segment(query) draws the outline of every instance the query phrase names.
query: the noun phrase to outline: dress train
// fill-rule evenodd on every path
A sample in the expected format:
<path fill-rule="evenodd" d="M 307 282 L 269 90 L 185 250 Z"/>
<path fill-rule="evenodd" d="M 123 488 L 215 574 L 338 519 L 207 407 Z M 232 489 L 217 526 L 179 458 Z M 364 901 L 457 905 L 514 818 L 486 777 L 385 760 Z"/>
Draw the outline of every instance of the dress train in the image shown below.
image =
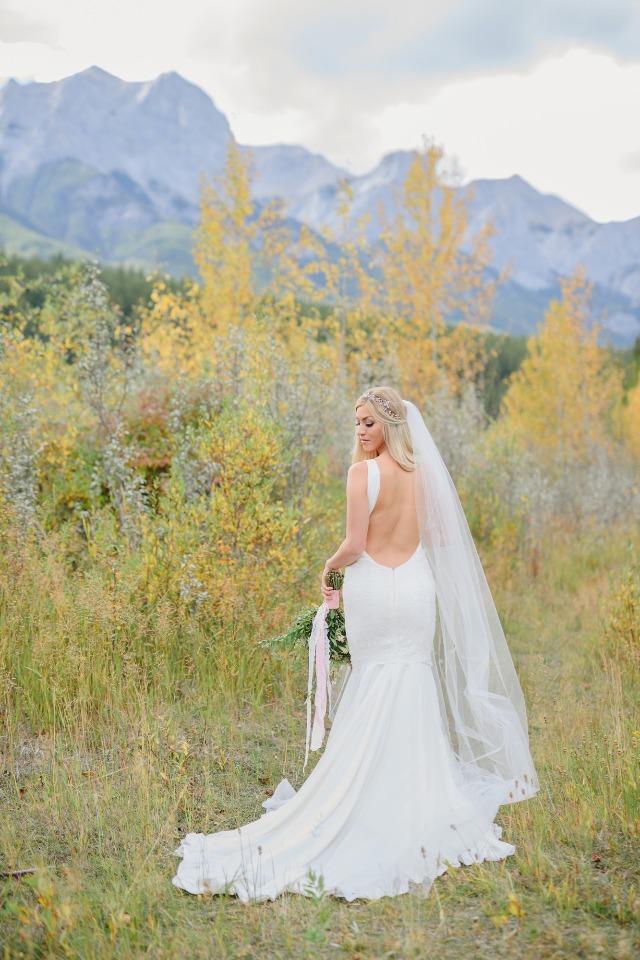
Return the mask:
<path fill-rule="evenodd" d="M 433 579 L 424 551 L 419 547 L 411 558 L 394 569 L 379 564 L 366 553 L 346 570 L 343 596 L 352 667 L 322 755 L 313 771 L 296 793 L 286 779 L 279 784 L 262 817 L 238 828 L 211 834 L 187 833 L 175 853 L 182 858 L 172 883 L 193 894 L 230 892 L 243 901 L 274 899 L 285 891 L 308 894 L 319 889 L 348 900 L 371 899 L 429 889 L 436 877 L 452 866 L 502 859 L 516 851 L 514 846 L 501 840 L 501 828 L 492 822 L 498 803 L 492 809 L 465 784 L 443 727 L 432 662 L 432 648 L 435 619 L 435 591 L 424 588 Z"/>

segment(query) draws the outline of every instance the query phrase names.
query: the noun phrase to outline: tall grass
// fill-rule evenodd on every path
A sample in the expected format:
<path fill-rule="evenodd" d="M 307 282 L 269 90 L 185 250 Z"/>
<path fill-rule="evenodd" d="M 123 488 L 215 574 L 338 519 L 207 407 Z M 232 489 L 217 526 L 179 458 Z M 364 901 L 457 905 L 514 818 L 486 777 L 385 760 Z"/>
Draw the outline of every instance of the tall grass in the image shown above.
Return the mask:
<path fill-rule="evenodd" d="M 349 904 L 332 898 L 284 896 L 273 903 L 245 906 L 228 897 L 194 898 L 169 883 L 177 862 L 172 852 L 186 830 L 209 832 L 239 825 L 261 814 L 261 803 L 282 777 L 301 783 L 304 730 L 304 664 L 289 654 L 267 654 L 253 642 L 263 635 L 249 596 L 235 626 L 215 629 L 197 613 L 162 602 L 147 608 L 123 582 L 115 586 L 101 575 L 70 575 L 52 554 L 34 552 L 19 570 L 3 565 L 0 583 L 0 663 L 3 706 L 0 844 L 2 872 L 41 866 L 36 873 L 0 880 L 0 941 L 6 957 L 291 957 L 608 957 L 631 958 L 638 944 L 638 773 L 640 684 L 633 644 L 640 608 L 633 606 L 640 580 L 625 530 L 612 530 L 605 536 L 586 533 L 543 544 L 541 565 L 532 581 L 530 565 L 495 551 L 484 558 L 527 697 L 533 751 L 542 788 L 535 800 L 499 810 L 498 821 L 518 852 L 506 861 L 459 869 L 439 878 L 426 900 L 410 896 Z"/>

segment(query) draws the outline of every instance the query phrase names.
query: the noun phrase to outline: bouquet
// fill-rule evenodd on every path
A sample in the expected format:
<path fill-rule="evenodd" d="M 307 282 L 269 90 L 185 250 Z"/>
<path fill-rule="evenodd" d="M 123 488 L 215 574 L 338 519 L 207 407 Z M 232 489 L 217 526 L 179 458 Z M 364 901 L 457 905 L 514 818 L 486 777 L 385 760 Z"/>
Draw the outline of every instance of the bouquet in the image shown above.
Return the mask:
<path fill-rule="evenodd" d="M 344 575 L 338 570 L 329 570 L 324 579 L 325 585 L 332 588 L 332 596 L 325 601 L 330 610 L 339 608 L 339 600 L 340 590 L 344 581 Z"/>
<path fill-rule="evenodd" d="M 308 760 L 309 750 L 316 750 L 321 746 L 324 736 L 324 720 L 328 701 L 331 713 L 332 689 L 330 674 L 331 662 L 350 665 L 350 656 L 346 637 L 344 615 L 333 597 L 316 607 L 309 607 L 300 612 L 286 633 L 276 638 L 259 641 L 260 645 L 272 648 L 276 647 L 295 648 L 302 645 L 308 648 L 309 669 L 307 693 L 307 730 L 304 769 Z M 338 571 L 329 571 L 325 578 L 326 585 L 332 587 L 335 597 L 339 599 L 339 590 L 343 581 L 343 575 Z M 315 696 L 315 715 L 312 728 L 311 723 L 314 671 L 316 675 Z"/>
<path fill-rule="evenodd" d="M 281 636 L 259 641 L 260 645 L 269 648 L 296 648 L 300 646 L 308 647 L 314 620 L 319 608 L 310 606 L 301 611 L 295 618 L 287 631 Z M 326 624 L 329 641 L 330 658 L 332 662 L 339 663 L 343 662 L 350 663 L 350 657 L 346 635 L 343 610 L 328 608 L 326 616 Z"/>

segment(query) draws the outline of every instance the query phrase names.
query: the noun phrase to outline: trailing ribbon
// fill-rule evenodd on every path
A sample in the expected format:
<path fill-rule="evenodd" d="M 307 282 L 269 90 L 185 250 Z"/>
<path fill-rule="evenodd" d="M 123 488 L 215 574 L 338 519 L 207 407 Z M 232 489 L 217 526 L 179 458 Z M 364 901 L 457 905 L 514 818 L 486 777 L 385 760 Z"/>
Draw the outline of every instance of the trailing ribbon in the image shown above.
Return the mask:
<path fill-rule="evenodd" d="M 319 607 L 314 617 L 309 644 L 309 664 L 307 698 L 307 721 L 305 758 L 303 772 L 306 767 L 309 751 L 319 749 L 323 742 L 325 730 L 324 723 L 327 707 L 327 695 L 330 711 L 332 706 L 332 693 L 330 677 L 330 647 L 326 620 L 328 608 L 324 601 Z M 312 711 L 311 698 L 313 683 L 314 667 L 316 672 L 315 711 L 312 731 L 311 724 L 311 715 Z"/>

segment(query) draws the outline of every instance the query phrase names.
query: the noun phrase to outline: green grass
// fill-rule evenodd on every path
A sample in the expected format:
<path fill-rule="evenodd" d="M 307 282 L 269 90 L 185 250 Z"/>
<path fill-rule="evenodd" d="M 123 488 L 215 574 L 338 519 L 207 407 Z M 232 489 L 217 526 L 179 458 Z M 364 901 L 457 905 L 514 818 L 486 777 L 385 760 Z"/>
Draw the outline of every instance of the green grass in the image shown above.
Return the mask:
<path fill-rule="evenodd" d="M 37 229 L 49 234 L 54 234 L 61 227 L 61 220 L 66 221 L 67 237 L 69 222 L 76 220 L 82 221 L 84 204 L 76 204 L 76 208 L 69 209 L 69 215 L 65 215 L 64 206 L 69 204 L 69 198 L 74 196 L 78 190 L 85 188 L 100 175 L 98 170 L 78 160 L 71 158 L 64 158 L 43 164 L 36 170 L 18 179 L 12 184 L 11 195 L 12 208 L 25 216 Z"/>
<path fill-rule="evenodd" d="M 8 255 L 16 254 L 25 257 L 35 257 L 48 258 L 60 254 L 70 259 L 77 260 L 87 259 L 91 254 L 70 243 L 41 234 L 24 226 L 16 220 L 0 212 L 0 247 Z"/>
<path fill-rule="evenodd" d="M 532 582 L 525 564 L 497 556 L 484 558 L 527 698 L 533 750 L 542 790 L 534 800 L 500 809 L 497 820 L 518 852 L 503 862 L 460 868 L 439 878 L 426 899 L 409 895 L 372 902 L 284 896 L 272 903 L 246 905 L 225 897 L 192 897 L 170 883 L 177 861 L 172 852 L 184 832 L 225 830 L 259 816 L 262 801 L 284 775 L 297 787 L 302 781 L 305 664 L 286 653 L 265 655 L 248 636 L 216 635 L 164 603 L 144 613 L 96 578 L 68 577 L 54 559 L 31 560 L 19 573 L 6 567 L 0 581 L 0 683 L 6 706 L 2 735 L 1 870 L 46 865 L 36 876 L 0 880 L 0 940 L 5 957 L 160 958 L 397 958 L 633 958 L 638 947 L 638 742 L 640 690 L 637 667 L 624 645 L 603 638 L 611 585 L 628 558 L 625 537 L 611 533 L 558 540 L 543 551 L 539 576 Z"/>
<path fill-rule="evenodd" d="M 197 272 L 191 251 L 193 244 L 193 227 L 183 223 L 166 221 L 147 228 L 143 231 L 128 231 L 114 237 L 109 250 L 109 261 L 115 263 L 123 262 L 131 265 L 168 271 L 173 277 L 195 276 Z"/>

